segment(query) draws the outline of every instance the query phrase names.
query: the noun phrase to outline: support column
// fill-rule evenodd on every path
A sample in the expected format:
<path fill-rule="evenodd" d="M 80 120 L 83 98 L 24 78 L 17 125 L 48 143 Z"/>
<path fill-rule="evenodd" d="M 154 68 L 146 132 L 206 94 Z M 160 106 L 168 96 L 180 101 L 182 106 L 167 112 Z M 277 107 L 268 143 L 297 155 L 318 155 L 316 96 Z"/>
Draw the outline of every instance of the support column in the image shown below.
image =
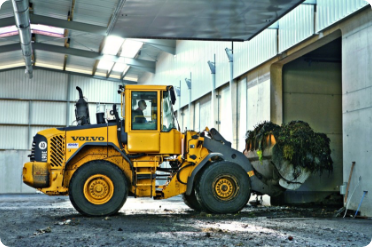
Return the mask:
<path fill-rule="evenodd" d="M 226 113 L 226 118 L 228 122 L 229 133 L 228 136 L 225 137 L 225 139 L 233 143 L 233 119 L 232 115 L 233 107 L 235 101 L 233 99 L 233 88 L 232 90 L 233 82 L 233 49 L 226 48 L 225 51 L 227 56 L 229 60 L 230 70 L 229 92 L 229 96 L 230 98 L 228 101 L 228 107 L 229 111 L 227 112 Z"/>
<path fill-rule="evenodd" d="M 67 74 L 67 92 L 66 96 L 67 94 L 66 102 L 67 106 L 66 107 L 66 126 L 69 127 L 70 119 L 69 120 L 70 114 L 70 91 L 71 79 L 71 75 L 69 74 Z"/>
<path fill-rule="evenodd" d="M 189 115 L 188 113 L 189 117 L 189 129 L 193 129 L 192 128 L 193 123 L 192 125 L 193 120 L 191 112 L 191 107 L 192 95 L 191 88 L 192 90 L 192 85 L 191 72 L 190 74 L 190 78 L 185 78 L 185 81 L 189 90 L 189 100 L 188 107 Z"/>
<path fill-rule="evenodd" d="M 178 107 L 177 116 L 178 124 L 180 124 L 180 130 L 183 130 L 183 123 L 181 111 L 181 90 L 182 92 L 181 87 L 181 79 L 179 82 L 179 90 L 175 90 L 177 91 L 178 101 Z M 181 125 L 180 123 L 181 121 Z"/>
<path fill-rule="evenodd" d="M 32 109 L 32 102 L 30 99 L 29 103 L 28 116 L 28 137 L 27 142 L 28 140 L 28 145 L 32 144 L 31 143 L 31 117 L 32 111 L 31 113 Z"/>
<path fill-rule="evenodd" d="M 209 61 L 207 62 L 211 71 L 212 76 L 211 95 L 211 116 L 212 124 L 211 122 L 210 128 L 216 128 L 217 130 L 216 119 L 215 107 L 216 101 L 216 90 L 215 92 L 216 86 L 216 74 L 215 57 L 215 53 L 214 55 L 213 62 Z"/>

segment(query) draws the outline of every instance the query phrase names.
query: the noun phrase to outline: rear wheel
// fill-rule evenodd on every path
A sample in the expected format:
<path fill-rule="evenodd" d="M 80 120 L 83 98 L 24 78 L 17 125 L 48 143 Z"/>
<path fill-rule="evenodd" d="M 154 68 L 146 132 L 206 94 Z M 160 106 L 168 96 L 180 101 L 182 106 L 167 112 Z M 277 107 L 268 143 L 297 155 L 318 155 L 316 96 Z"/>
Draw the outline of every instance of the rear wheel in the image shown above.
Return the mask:
<path fill-rule="evenodd" d="M 82 214 L 90 216 L 103 216 L 116 214 L 126 201 L 128 193 L 127 179 L 121 169 L 109 162 L 105 161 L 93 161 L 85 164 L 79 168 L 74 174 L 70 182 L 69 189 L 69 196 L 74 208 Z"/>
<path fill-rule="evenodd" d="M 182 198 L 185 204 L 191 208 L 192 209 L 196 211 L 203 211 L 203 208 L 198 201 L 195 194 L 195 190 L 192 190 L 192 193 L 190 195 L 186 195 L 186 193 L 182 194 Z"/>
<path fill-rule="evenodd" d="M 241 210 L 247 203 L 249 199 L 251 191 L 249 178 L 246 172 L 238 165 L 230 162 L 221 161 L 211 165 L 204 170 L 196 184 L 196 197 L 201 206 L 211 213 L 235 213 Z"/>

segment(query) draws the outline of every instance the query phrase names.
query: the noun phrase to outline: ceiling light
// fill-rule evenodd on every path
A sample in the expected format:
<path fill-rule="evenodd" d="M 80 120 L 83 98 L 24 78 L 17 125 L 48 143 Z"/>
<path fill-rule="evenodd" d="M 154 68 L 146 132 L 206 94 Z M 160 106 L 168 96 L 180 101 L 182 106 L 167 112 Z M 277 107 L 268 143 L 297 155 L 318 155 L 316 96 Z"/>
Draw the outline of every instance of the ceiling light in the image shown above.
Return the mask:
<path fill-rule="evenodd" d="M 103 55 L 104 54 L 116 55 L 118 52 L 120 48 L 123 43 L 124 39 L 120 37 L 114 36 L 108 36 L 105 41 L 104 47 L 102 51 Z"/>
<path fill-rule="evenodd" d="M 75 73 L 90 74 L 91 76 L 92 72 L 92 71 L 80 69 L 79 68 L 75 68 L 69 67 L 67 65 L 66 70 L 66 71 L 77 72 Z"/>
<path fill-rule="evenodd" d="M 1 28 L 0 29 L 0 37 L 4 37 L 13 36 L 18 34 L 18 30 L 15 25 L 13 26 L 9 26 Z"/>
<path fill-rule="evenodd" d="M 114 62 L 104 60 L 100 60 L 97 66 L 97 69 L 109 71 L 107 70 L 111 70 L 112 66 L 113 66 Z"/>
<path fill-rule="evenodd" d="M 124 70 L 126 72 L 129 68 L 129 66 L 125 64 L 120 63 L 116 63 L 113 68 L 112 70 L 115 72 L 123 72 L 124 74 Z"/>
<path fill-rule="evenodd" d="M 142 42 L 126 39 L 123 44 L 122 46 L 122 50 L 120 56 L 131 58 L 134 58 L 137 54 L 141 48 L 143 44 Z"/>
<path fill-rule="evenodd" d="M 135 81 L 137 82 L 138 80 L 138 76 L 136 75 L 128 75 L 124 77 L 124 80 Z"/>
<path fill-rule="evenodd" d="M 31 29 L 33 33 L 38 34 L 50 36 L 57 37 L 64 37 L 64 34 L 65 30 L 66 29 L 49 26 L 37 24 L 31 24 Z"/>
<path fill-rule="evenodd" d="M 18 62 L 20 63 L 9 64 L 3 65 L 5 66 L 0 66 L 0 70 L 6 69 L 19 67 L 24 66 L 25 66 L 25 63 L 23 62 Z"/>
<path fill-rule="evenodd" d="M 64 33 L 65 29 L 61 28 L 57 28 L 55 27 L 37 24 L 31 24 L 31 29 L 32 33 L 44 35 L 48 36 L 59 37 L 64 37 Z M 13 26 L 3 27 L 5 28 L 0 28 L 0 37 L 4 37 L 16 35 L 18 34 L 18 30 L 16 26 L 14 24 Z"/>
<path fill-rule="evenodd" d="M 63 68 L 63 66 L 56 65 L 43 63 L 37 62 L 36 61 L 35 66 L 40 67 L 50 68 L 55 69 L 62 70 Z"/>

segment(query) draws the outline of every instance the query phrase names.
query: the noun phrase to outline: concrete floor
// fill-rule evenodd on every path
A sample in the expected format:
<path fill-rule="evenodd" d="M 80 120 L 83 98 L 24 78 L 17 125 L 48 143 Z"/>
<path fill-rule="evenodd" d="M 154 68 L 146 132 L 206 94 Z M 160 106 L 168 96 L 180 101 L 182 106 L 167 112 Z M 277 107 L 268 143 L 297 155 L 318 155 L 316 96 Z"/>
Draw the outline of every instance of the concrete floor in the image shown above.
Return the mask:
<path fill-rule="evenodd" d="M 348 216 L 344 219 L 333 217 L 336 209 L 326 208 L 306 208 L 262 206 L 258 207 L 247 206 L 237 215 L 215 215 L 194 212 L 183 203 L 181 197 L 176 197 L 161 201 L 157 201 L 147 198 L 129 198 L 117 216 L 107 217 L 85 217 L 79 214 L 72 206 L 68 197 L 51 197 L 40 194 L 32 195 L 0 195 L 0 240 L 6 246 L 359 246 L 366 246 L 371 242 L 372 234 L 372 219 L 355 219 Z M 266 204 L 268 198 L 263 198 Z"/>

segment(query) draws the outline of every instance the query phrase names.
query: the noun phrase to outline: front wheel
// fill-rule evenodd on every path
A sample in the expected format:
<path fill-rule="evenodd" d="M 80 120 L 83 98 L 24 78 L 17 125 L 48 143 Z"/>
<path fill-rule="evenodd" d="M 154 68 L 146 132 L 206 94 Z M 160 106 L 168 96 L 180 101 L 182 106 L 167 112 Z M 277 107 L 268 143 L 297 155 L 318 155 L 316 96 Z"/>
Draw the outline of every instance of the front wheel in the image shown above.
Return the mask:
<path fill-rule="evenodd" d="M 195 190 L 192 190 L 191 194 L 190 195 L 186 195 L 186 193 L 182 194 L 182 198 L 185 204 L 191 208 L 192 209 L 196 211 L 203 211 L 204 209 L 200 204 L 197 199 L 195 194 Z"/>
<path fill-rule="evenodd" d="M 241 210 L 247 203 L 250 197 L 251 191 L 249 178 L 246 172 L 238 165 L 230 162 L 222 161 L 211 165 L 204 170 L 196 184 L 196 197 L 201 206 L 211 213 L 218 213 L 222 214 L 229 213 L 235 213 Z"/>
<path fill-rule="evenodd" d="M 89 216 L 104 216 L 116 214 L 126 201 L 128 193 L 127 179 L 121 169 L 109 162 L 105 161 L 91 161 L 80 167 L 74 174 L 70 182 L 69 189 L 69 195 L 71 202 L 76 210 L 80 212 L 81 214 Z"/>

